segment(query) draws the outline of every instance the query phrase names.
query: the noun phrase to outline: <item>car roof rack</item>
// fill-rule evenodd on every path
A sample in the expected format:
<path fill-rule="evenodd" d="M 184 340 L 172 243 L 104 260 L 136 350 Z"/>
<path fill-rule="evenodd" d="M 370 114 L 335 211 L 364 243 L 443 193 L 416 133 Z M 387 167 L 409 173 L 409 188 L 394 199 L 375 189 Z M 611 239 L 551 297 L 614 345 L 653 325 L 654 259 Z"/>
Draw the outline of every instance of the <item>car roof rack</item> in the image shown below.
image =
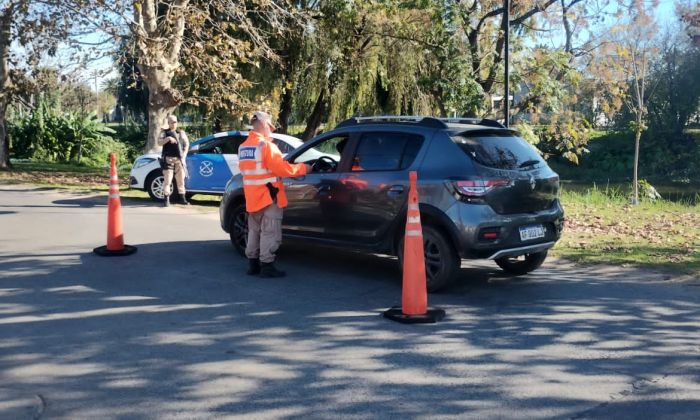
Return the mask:
<path fill-rule="evenodd" d="M 447 128 L 446 123 L 437 118 L 421 116 L 370 116 L 366 117 L 352 117 L 337 124 L 336 128 L 349 126 L 366 123 L 370 124 L 375 123 L 374 124 L 404 122 L 410 122 L 423 127 L 436 128 L 442 129 Z"/>
<path fill-rule="evenodd" d="M 503 124 L 496 120 L 483 118 L 458 117 L 456 118 L 439 118 L 439 120 L 448 123 L 467 124 L 487 126 L 489 127 L 506 128 Z"/>
<path fill-rule="evenodd" d="M 367 117 L 352 117 L 337 124 L 336 128 L 344 127 L 366 123 L 374 124 L 404 122 L 410 122 L 425 127 L 443 129 L 448 128 L 448 123 L 479 125 L 490 127 L 507 128 L 503 124 L 496 120 L 481 118 L 440 118 L 421 116 L 369 116 Z"/>

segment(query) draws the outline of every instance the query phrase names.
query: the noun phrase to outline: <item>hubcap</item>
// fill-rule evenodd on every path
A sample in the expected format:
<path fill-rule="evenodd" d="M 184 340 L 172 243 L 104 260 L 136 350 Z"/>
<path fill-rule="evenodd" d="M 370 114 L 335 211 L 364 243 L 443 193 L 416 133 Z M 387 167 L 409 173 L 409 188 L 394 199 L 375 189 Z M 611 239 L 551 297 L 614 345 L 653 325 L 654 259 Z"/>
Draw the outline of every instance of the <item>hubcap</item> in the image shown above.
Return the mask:
<path fill-rule="evenodd" d="M 151 184 L 151 192 L 152 190 L 154 196 L 159 199 L 164 199 L 164 179 L 163 175 L 158 177 L 154 178 Z"/>
<path fill-rule="evenodd" d="M 424 237 L 424 254 L 426 269 L 426 273 L 427 281 L 432 281 L 438 276 L 440 271 L 442 267 L 442 263 L 440 250 L 437 244 L 428 238 Z"/>

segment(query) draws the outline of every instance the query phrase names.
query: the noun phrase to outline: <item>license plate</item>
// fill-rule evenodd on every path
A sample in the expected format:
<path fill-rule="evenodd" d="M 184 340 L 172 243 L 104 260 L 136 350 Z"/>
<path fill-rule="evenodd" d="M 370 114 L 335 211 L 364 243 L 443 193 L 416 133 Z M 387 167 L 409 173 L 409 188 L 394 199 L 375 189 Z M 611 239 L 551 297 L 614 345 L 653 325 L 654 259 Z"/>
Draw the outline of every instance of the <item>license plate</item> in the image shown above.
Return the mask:
<path fill-rule="evenodd" d="M 545 237 L 545 229 L 543 225 L 530 225 L 528 226 L 524 226 L 519 228 L 520 236 L 521 241 L 527 241 Z"/>

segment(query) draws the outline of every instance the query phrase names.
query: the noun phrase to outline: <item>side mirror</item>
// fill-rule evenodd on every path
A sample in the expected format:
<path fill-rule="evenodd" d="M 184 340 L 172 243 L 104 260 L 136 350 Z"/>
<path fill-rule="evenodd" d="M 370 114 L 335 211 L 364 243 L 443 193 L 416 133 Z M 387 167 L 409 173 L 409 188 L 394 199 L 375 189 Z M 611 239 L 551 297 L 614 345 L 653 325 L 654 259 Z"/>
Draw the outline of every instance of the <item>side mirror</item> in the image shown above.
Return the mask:
<path fill-rule="evenodd" d="M 190 147 L 189 152 L 190 153 L 195 153 L 199 151 L 199 145 L 194 145 Z"/>

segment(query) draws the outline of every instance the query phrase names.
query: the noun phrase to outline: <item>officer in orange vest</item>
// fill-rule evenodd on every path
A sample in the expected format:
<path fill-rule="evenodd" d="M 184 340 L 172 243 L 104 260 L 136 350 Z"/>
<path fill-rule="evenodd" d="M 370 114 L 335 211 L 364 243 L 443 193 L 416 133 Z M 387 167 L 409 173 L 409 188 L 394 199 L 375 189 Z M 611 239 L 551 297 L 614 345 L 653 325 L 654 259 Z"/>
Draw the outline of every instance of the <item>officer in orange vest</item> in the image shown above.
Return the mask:
<path fill-rule="evenodd" d="M 302 163 L 292 164 L 284 160 L 279 148 L 271 141 L 271 133 L 275 129 L 269 114 L 258 110 L 252 117 L 253 129 L 246 140 L 238 149 L 239 166 L 243 179 L 244 192 L 248 217 L 248 238 L 246 252 L 249 262 L 248 275 L 258 274 L 262 277 L 282 277 L 286 273 L 274 267 L 275 253 L 281 244 L 283 208 L 287 206 L 287 199 L 281 177 L 300 177 L 311 171 L 311 166 Z"/>

